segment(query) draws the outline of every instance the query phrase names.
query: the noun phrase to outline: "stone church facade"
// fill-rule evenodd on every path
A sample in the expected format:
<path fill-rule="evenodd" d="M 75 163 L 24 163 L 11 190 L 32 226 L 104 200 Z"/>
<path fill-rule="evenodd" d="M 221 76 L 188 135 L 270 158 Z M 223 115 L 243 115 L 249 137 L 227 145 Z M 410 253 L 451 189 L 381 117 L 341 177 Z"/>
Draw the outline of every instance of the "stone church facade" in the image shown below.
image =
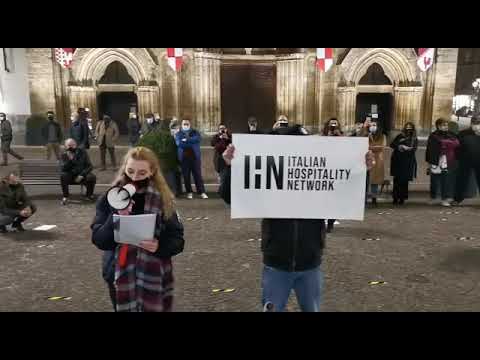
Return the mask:
<path fill-rule="evenodd" d="M 436 62 L 430 71 L 423 73 L 417 68 L 415 48 L 334 48 L 335 65 L 328 73 L 322 73 L 315 67 L 316 53 L 314 48 L 292 49 L 258 49 L 252 48 L 228 49 L 184 48 L 183 69 L 177 74 L 167 64 L 166 48 L 78 48 L 74 56 L 72 69 L 65 70 L 55 63 L 52 48 L 26 48 L 31 109 L 32 114 L 54 109 L 66 127 L 71 113 L 79 107 L 90 107 L 94 120 L 105 113 L 122 108 L 124 112 L 117 117 L 128 117 L 128 110 L 136 109 L 141 118 L 148 112 L 157 113 L 163 118 L 174 117 L 191 119 L 195 127 L 207 134 L 214 132 L 220 123 L 224 122 L 235 131 L 244 131 L 248 116 L 256 116 L 263 127 L 270 127 L 277 116 L 283 115 L 317 133 L 329 117 L 337 117 L 347 130 L 352 128 L 356 119 L 364 117 L 366 113 L 377 110 L 385 128 L 394 131 L 402 128 L 407 121 L 415 122 L 420 131 L 427 134 L 438 117 L 450 118 L 456 80 L 458 48 L 437 48 Z"/>

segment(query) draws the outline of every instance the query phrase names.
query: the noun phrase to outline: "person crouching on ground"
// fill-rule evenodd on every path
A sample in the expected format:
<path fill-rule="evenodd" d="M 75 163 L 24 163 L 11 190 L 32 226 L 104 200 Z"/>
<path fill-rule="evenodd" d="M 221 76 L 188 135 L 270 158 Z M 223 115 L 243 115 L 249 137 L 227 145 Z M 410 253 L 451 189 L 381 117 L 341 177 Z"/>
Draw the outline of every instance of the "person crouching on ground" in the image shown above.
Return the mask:
<path fill-rule="evenodd" d="M 73 139 L 67 139 L 65 142 L 65 150 L 61 158 L 61 184 L 63 196 L 62 203 L 64 205 L 68 204 L 69 192 L 69 185 L 76 184 L 81 184 L 86 186 L 86 200 L 92 201 L 95 200 L 94 195 L 93 195 L 96 183 L 96 176 L 92 173 L 93 169 L 93 166 L 88 155 L 87 151 L 81 148 L 77 147 L 77 142 Z"/>
<path fill-rule="evenodd" d="M 162 312 L 171 311 L 173 302 L 173 274 L 171 258 L 184 250 L 184 229 L 175 210 L 174 197 L 161 172 L 158 160 L 152 151 L 143 147 L 137 147 L 130 150 L 126 155 L 113 186 L 123 186 L 130 183 L 134 184 L 137 190 L 128 209 L 121 211 L 116 211 L 109 205 L 105 195 L 101 196 L 97 202 L 95 218 L 91 226 L 93 244 L 104 251 L 103 262 L 103 276 L 109 286 L 112 303 L 117 312 Z M 146 239 L 138 246 L 117 244 L 114 240 L 113 214 L 126 215 L 158 214 L 154 239 Z"/>
<path fill-rule="evenodd" d="M 11 224 L 13 228 L 19 231 L 24 231 L 22 223 L 36 212 L 36 206 L 32 203 L 27 194 L 25 189 L 18 176 L 15 172 L 11 172 L 5 177 L 4 177 L 0 183 L 0 232 L 4 233 L 8 232 L 6 226 Z"/>

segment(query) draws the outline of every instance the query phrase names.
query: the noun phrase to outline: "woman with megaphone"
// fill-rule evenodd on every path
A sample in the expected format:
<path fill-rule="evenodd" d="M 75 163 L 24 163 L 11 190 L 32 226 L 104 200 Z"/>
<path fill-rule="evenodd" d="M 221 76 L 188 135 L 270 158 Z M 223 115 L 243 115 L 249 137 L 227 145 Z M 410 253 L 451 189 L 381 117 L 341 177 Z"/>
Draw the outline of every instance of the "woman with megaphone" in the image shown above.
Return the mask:
<path fill-rule="evenodd" d="M 97 201 L 96 215 L 92 225 L 92 242 L 101 250 L 105 251 L 103 261 L 103 277 L 109 285 L 111 299 L 115 310 L 119 312 L 156 312 L 171 311 L 173 300 L 173 275 L 171 258 L 184 250 L 184 230 L 174 206 L 174 197 L 161 172 L 158 160 L 152 151 L 143 147 L 135 147 L 127 153 L 112 188 Z M 114 215 L 129 216 L 146 214 L 157 214 L 153 239 L 145 239 L 136 245 L 116 242 Z"/>

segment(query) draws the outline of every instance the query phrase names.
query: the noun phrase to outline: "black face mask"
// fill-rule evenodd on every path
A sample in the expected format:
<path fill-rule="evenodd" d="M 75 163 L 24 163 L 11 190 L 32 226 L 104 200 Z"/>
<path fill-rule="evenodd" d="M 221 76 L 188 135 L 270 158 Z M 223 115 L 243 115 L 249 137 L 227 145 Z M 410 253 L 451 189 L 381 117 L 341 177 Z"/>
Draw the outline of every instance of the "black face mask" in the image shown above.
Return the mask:
<path fill-rule="evenodd" d="M 54 116 L 50 115 L 46 118 L 49 118 L 47 119 L 51 121 L 54 120 Z"/>
<path fill-rule="evenodd" d="M 74 148 L 67 148 L 67 151 L 73 153 L 75 153 L 76 149 Z"/>
<path fill-rule="evenodd" d="M 146 178 L 142 180 L 137 181 L 133 181 L 126 173 L 125 176 L 128 182 L 129 183 L 133 184 L 138 189 L 140 189 L 147 188 L 150 183 L 150 177 Z"/>

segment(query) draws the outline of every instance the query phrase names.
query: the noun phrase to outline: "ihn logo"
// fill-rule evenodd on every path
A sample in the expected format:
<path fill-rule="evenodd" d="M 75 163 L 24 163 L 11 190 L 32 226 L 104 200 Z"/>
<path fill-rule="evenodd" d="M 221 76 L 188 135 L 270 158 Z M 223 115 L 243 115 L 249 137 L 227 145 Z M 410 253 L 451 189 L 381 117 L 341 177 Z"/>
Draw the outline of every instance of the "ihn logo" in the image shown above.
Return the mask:
<path fill-rule="evenodd" d="M 255 166 L 253 170 L 251 168 L 251 155 L 245 155 L 244 168 L 244 189 L 250 189 L 251 172 L 255 173 L 254 182 L 254 189 L 261 189 L 262 183 L 262 176 L 266 176 L 266 185 L 265 189 L 271 190 L 272 186 L 272 174 L 278 190 L 283 190 L 284 168 L 284 156 L 278 156 L 278 167 L 274 156 L 255 156 Z M 266 167 L 262 169 L 262 163 L 266 163 Z"/>

